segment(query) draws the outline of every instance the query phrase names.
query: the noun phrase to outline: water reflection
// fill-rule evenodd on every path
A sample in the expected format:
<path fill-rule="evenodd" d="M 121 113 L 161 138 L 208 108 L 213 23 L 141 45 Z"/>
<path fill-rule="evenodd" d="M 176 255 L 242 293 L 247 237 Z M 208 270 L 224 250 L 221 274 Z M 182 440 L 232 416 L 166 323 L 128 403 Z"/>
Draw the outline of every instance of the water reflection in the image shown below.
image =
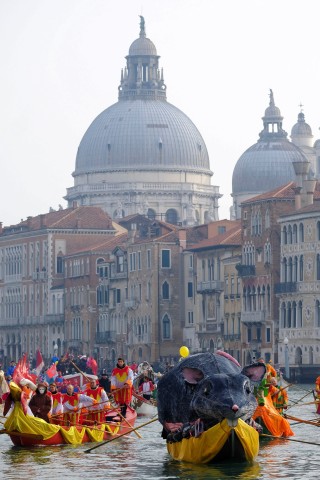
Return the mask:
<path fill-rule="evenodd" d="M 240 479 L 253 480 L 259 478 L 260 469 L 260 465 L 255 462 L 250 465 L 242 463 L 213 464 L 207 465 L 196 465 L 183 463 L 179 463 L 174 461 L 169 461 L 164 464 L 162 472 L 163 474 L 163 478 L 182 478 L 186 480 L 196 480 L 217 479 L 221 480 L 228 479 L 228 480 L 232 479 L 236 480 Z"/>

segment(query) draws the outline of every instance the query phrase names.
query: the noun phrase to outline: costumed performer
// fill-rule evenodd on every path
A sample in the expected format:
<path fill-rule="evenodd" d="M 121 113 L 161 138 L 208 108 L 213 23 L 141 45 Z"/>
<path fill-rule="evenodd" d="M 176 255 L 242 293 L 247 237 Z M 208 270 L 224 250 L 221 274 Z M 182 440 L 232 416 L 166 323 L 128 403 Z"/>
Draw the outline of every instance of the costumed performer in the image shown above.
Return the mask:
<path fill-rule="evenodd" d="M 133 372 L 130 367 L 126 365 L 124 359 L 119 356 L 116 366 L 113 370 L 111 376 L 111 391 L 114 397 L 115 402 L 120 406 L 121 410 L 121 414 L 124 418 L 126 416 L 127 406 L 130 404 L 132 397 Z"/>

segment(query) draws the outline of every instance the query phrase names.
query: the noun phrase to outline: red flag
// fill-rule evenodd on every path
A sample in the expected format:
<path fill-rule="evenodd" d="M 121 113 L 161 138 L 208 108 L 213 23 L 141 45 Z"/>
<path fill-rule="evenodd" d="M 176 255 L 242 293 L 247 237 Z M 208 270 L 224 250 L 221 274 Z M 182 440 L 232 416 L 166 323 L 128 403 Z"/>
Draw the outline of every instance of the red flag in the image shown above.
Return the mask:
<path fill-rule="evenodd" d="M 42 355 L 39 349 L 38 349 L 36 353 L 36 366 L 35 370 L 38 376 L 39 376 L 40 373 L 44 366 L 44 363 Z"/>
<path fill-rule="evenodd" d="M 32 381 L 34 383 L 36 383 L 37 376 L 33 374 L 30 373 L 29 367 L 29 363 L 27 360 L 27 356 L 25 353 L 21 359 L 20 358 L 13 373 L 13 381 L 17 384 L 19 385 L 22 378 L 28 379 Z"/>
<path fill-rule="evenodd" d="M 57 375 L 57 373 L 56 364 L 54 363 L 47 369 L 45 373 L 45 377 L 48 383 L 50 383 L 54 380 Z"/>
<path fill-rule="evenodd" d="M 98 370 L 98 366 L 96 361 L 93 357 L 89 357 L 87 361 L 87 367 L 91 368 L 92 371 L 94 375 L 97 375 Z"/>

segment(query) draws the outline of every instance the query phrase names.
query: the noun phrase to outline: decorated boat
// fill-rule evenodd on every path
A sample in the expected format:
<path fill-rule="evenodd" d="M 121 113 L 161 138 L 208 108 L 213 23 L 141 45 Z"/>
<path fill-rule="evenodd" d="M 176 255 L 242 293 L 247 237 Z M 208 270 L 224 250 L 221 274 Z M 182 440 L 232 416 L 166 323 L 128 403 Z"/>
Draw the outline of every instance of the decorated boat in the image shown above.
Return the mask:
<path fill-rule="evenodd" d="M 253 386 L 261 381 L 266 371 L 265 365 L 257 363 L 242 368 L 236 359 L 222 350 L 214 353 L 209 352 L 190 355 L 183 359 L 160 379 L 157 385 L 157 404 L 159 420 L 163 427 L 162 436 L 166 441 L 167 450 L 173 459 L 197 464 L 222 462 L 220 461 L 253 462 L 259 451 L 259 436 L 258 427 L 252 419 L 257 403 L 256 399 L 253 393 Z"/>
<path fill-rule="evenodd" d="M 234 425 L 226 419 L 203 432 L 200 436 L 184 438 L 180 441 L 174 442 L 167 441 L 167 450 L 173 459 L 180 461 L 203 464 L 203 463 L 218 462 L 231 459 L 235 461 L 245 461 L 250 462 L 254 460 L 259 451 L 259 433 L 244 421 L 240 419 Z"/>
<path fill-rule="evenodd" d="M 13 407 L 7 419 L 4 424 L 4 429 L 0 433 L 5 433 L 9 435 L 14 445 L 19 446 L 28 447 L 32 446 L 61 445 L 67 444 L 76 445 L 85 443 L 98 442 L 104 441 L 129 432 L 134 428 L 134 424 L 137 416 L 136 410 L 128 406 L 125 418 L 119 417 L 116 410 L 108 412 L 108 418 L 113 419 L 101 424 L 90 426 L 79 424 L 72 426 L 51 424 L 39 418 L 24 413 L 23 407 L 21 403 L 21 390 L 19 386 L 11 382 L 10 387 L 10 393 L 14 403 Z"/>

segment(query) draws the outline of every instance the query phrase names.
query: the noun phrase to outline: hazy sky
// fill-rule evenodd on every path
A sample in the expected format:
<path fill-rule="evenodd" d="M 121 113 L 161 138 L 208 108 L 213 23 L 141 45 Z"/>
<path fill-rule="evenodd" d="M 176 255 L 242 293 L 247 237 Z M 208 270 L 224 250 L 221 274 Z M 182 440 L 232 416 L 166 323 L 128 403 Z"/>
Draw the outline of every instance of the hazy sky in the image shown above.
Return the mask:
<path fill-rule="evenodd" d="M 139 15 L 143 15 L 146 23 L 146 33 L 156 46 L 167 87 L 167 100 L 188 115 L 198 128 L 208 148 L 213 175 L 212 184 L 221 186 L 220 218 L 229 218 L 233 168 L 243 152 L 257 141 L 262 127 L 262 117 L 269 103 L 269 88 L 273 89 L 275 102 L 284 117 L 283 126 L 289 135 L 298 115 L 302 102 L 307 123 L 311 126 L 315 140 L 320 137 L 320 121 L 319 98 L 320 81 L 318 0 L 141 0 L 0 0 L 0 54 L 1 64 L 0 87 L 0 220 L 6 225 L 18 223 L 22 219 L 59 208 L 59 204 L 66 208 L 65 196 L 67 187 L 72 187 L 77 148 L 87 128 L 97 115 L 117 101 L 117 90 L 130 45 L 139 35 Z"/>

